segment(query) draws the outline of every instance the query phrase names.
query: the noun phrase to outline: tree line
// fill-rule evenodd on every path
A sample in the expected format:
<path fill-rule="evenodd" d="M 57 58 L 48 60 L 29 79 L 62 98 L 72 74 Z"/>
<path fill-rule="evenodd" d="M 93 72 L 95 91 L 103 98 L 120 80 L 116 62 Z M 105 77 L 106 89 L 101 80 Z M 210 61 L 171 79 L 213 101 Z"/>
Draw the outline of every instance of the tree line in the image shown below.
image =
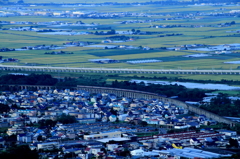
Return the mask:
<path fill-rule="evenodd" d="M 9 75 L 4 75 L 0 77 L 0 84 L 9 84 L 26 85 L 48 85 L 52 86 L 56 84 L 57 83 L 57 79 L 52 77 L 51 75 L 47 74 L 31 74 L 27 76 L 23 75 L 15 75 L 7 74 Z"/>
<path fill-rule="evenodd" d="M 139 76 L 135 75 L 132 77 L 130 78 L 139 79 L 146 79 L 163 80 L 170 81 L 187 82 L 202 83 L 206 84 L 207 83 L 217 84 L 221 84 L 225 83 L 223 84 L 234 85 L 240 85 L 240 81 L 238 80 L 226 80 L 228 79 L 214 80 L 209 79 L 203 80 L 191 79 L 176 77 L 159 76 L 161 77 L 154 76 L 152 77 Z M 108 77 L 119 77 L 119 75 L 118 74 L 114 74 L 112 75 L 108 75 Z M 129 76 L 124 76 L 127 77 Z M 162 49 L 164 49 L 163 47 Z"/>
<path fill-rule="evenodd" d="M 110 87 L 124 89 L 129 89 L 149 92 L 156 93 L 162 96 L 169 97 L 174 96 L 178 96 L 179 98 L 178 99 L 183 101 L 188 100 L 193 100 L 198 101 L 202 99 L 207 91 L 198 89 L 188 89 L 185 87 L 180 85 L 174 84 L 176 85 L 157 85 L 153 84 L 145 85 L 144 83 L 140 83 L 138 84 L 134 82 L 133 83 L 128 81 L 120 81 L 116 80 L 111 83 L 106 83 L 106 79 L 102 77 L 94 76 L 93 77 L 89 76 L 81 76 L 78 78 L 74 78 L 66 77 L 63 79 L 57 79 L 48 74 L 31 74 L 27 76 L 21 75 L 4 75 L 0 77 L 0 84 L 4 84 L 6 85 L 10 84 L 23 85 L 46 85 L 60 87 L 75 87 L 78 85 L 96 86 L 103 87 Z M 7 87 L 3 88 L 1 89 L 7 89 Z"/>
<path fill-rule="evenodd" d="M 239 99 L 235 100 L 231 100 L 226 94 L 221 94 L 221 93 L 216 97 L 211 99 L 210 103 L 203 105 L 200 106 L 201 108 L 209 111 L 219 115 L 222 116 L 239 117 L 240 117 L 240 101 Z"/>

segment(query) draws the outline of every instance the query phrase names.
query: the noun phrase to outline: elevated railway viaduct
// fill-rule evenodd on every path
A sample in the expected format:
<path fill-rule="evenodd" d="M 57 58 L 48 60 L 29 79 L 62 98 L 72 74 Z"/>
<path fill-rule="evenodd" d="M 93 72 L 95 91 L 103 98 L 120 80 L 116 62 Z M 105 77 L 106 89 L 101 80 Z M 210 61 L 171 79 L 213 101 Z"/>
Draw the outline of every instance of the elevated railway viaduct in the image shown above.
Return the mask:
<path fill-rule="evenodd" d="M 0 70 L 11 71 L 20 71 L 39 72 L 59 72 L 57 73 L 66 72 L 70 72 L 89 73 L 107 73 L 126 74 L 194 74 L 203 74 L 226 75 L 240 75 L 240 70 L 213 70 L 215 69 L 209 70 L 192 70 L 172 69 L 135 69 L 107 68 L 91 68 L 63 67 L 54 67 L 34 66 L 22 66 L 4 65 L 0 65 Z"/>
<path fill-rule="evenodd" d="M 201 115 L 205 115 L 207 118 L 212 119 L 220 123 L 224 123 L 234 127 L 235 123 L 235 122 L 232 121 L 223 117 L 197 107 L 192 105 L 190 105 L 178 100 L 167 98 L 158 95 L 158 94 L 147 92 L 132 90 L 125 89 L 121 89 L 105 87 L 86 86 L 78 85 L 77 87 L 73 87 L 69 89 L 78 90 L 84 90 L 91 93 L 111 93 L 121 97 L 139 98 L 150 99 L 157 99 L 160 101 L 167 102 L 171 104 L 173 104 L 179 107 L 182 107 L 186 109 L 191 112 Z M 45 89 L 65 89 L 62 87 L 49 86 L 31 85 L 9 85 L 7 86 L 11 89 L 38 89 L 36 90 Z M 3 87 L 7 85 L 5 85 L 0 85 L 0 87 Z"/>

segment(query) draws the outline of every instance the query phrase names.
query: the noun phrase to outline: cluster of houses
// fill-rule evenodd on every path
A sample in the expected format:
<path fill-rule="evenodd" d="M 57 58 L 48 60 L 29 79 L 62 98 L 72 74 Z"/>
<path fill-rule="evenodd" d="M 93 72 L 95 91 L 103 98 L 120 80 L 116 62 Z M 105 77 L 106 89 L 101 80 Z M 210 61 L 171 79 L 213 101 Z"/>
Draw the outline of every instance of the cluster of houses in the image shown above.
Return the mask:
<path fill-rule="evenodd" d="M 176 34 L 172 33 L 173 34 L 169 33 L 171 34 L 160 35 L 157 37 L 164 37 L 175 36 L 179 36 L 184 35 L 179 33 Z"/>
<path fill-rule="evenodd" d="M 116 43 L 129 42 L 134 41 L 134 39 L 132 38 L 127 39 L 129 40 L 122 40 L 116 41 L 109 39 L 102 40 L 102 43 Z"/>
<path fill-rule="evenodd" d="M 9 25 L 13 24 L 22 25 L 31 25 L 36 24 L 34 22 L 24 21 L 0 21 L 0 24 L 3 24 L 1 25 L 5 24 Z"/>
<path fill-rule="evenodd" d="M 148 19 L 144 20 L 128 20 L 117 22 L 115 23 L 125 24 L 140 23 L 149 23 L 161 21 L 168 20 L 175 20 L 171 18 L 172 19 L 168 18 L 162 18 L 160 19 L 156 19 L 146 20 Z"/>
<path fill-rule="evenodd" d="M 220 24 L 217 24 L 213 25 L 215 24 L 209 25 L 198 25 L 200 24 L 192 25 L 152 25 L 149 27 L 154 28 L 177 28 L 181 27 L 186 28 L 194 28 L 209 27 L 229 27 L 233 24 L 229 23 L 218 23 Z"/>
<path fill-rule="evenodd" d="M 69 42 L 63 43 L 63 45 L 67 47 L 70 46 L 80 46 L 81 47 L 86 46 L 92 44 L 96 44 L 92 42 L 76 41 L 71 41 Z"/>
<path fill-rule="evenodd" d="M 210 56 L 212 55 L 210 54 L 226 54 L 233 53 L 233 51 L 240 50 L 240 45 L 239 43 L 235 43 L 233 44 L 223 44 L 214 46 L 202 44 L 190 44 L 182 45 L 173 47 L 165 48 L 168 50 L 176 50 L 174 51 L 183 50 L 187 50 L 202 51 L 211 52 L 205 55 Z"/>
<path fill-rule="evenodd" d="M 19 62 L 19 60 L 14 58 L 4 58 L 0 57 L 0 63 L 13 62 Z"/>
<path fill-rule="evenodd" d="M 49 45 L 49 46 L 44 44 L 43 45 L 29 46 L 22 47 L 19 49 L 15 49 L 20 51 L 21 50 L 53 50 L 58 49 L 62 49 L 65 47 L 54 45 Z"/>
<path fill-rule="evenodd" d="M 85 11 L 69 10 L 65 11 L 46 9 L 28 9 L 24 8 L 18 9 L 14 7 L 1 7 L 0 10 L 0 16 L 43 16 L 62 17 L 76 17 L 95 18 L 113 18 L 120 17 L 139 16 L 146 16 L 149 14 L 145 13 L 129 12 L 103 12 L 103 13 L 92 11 Z"/>
<path fill-rule="evenodd" d="M 116 63 L 119 63 L 119 60 L 109 59 L 90 59 L 87 61 L 91 62 L 101 64 Z"/>
<path fill-rule="evenodd" d="M 203 51 L 229 51 L 236 50 L 240 50 L 240 44 L 238 43 L 235 43 L 231 44 L 225 44 L 213 46 L 208 46 L 203 48 L 201 47 L 192 49 L 190 50 Z"/>
<path fill-rule="evenodd" d="M 225 31 L 228 33 L 240 33 L 240 30 L 233 30 L 231 31 Z"/>
<path fill-rule="evenodd" d="M 33 50 L 52 50 L 63 49 L 67 46 L 48 45 L 50 46 L 48 46 L 43 44 L 43 45 L 30 46 L 26 46 L 19 48 L 15 48 L 11 49 L 7 48 L 2 48 L 1 47 L 0 52 L 17 51 Z M 1 59 L 1 62 L 17 62 L 20 60 L 12 58 L 7 58 L 5 59 Z"/>
<path fill-rule="evenodd" d="M 65 11 L 60 10 L 46 9 L 34 8 L 30 8 L 29 9 L 27 5 L 26 6 L 14 7 L 0 7 L 0 17 L 3 16 L 3 17 L 12 16 L 42 16 L 63 17 L 70 17 L 77 18 L 75 17 L 94 18 L 111 18 L 132 17 L 152 17 L 161 16 L 164 18 L 158 19 L 153 19 L 153 21 L 168 20 L 190 19 L 196 20 L 197 19 L 201 19 L 203 15 L 204 16 L 238 16 L 239 12 L 239 10 L 232 10 L 224 9 L 220 8 L 219 10 L 214 10 L 210 12 L 206 13 L 207 12 L 201 12 L 179 13 L 158 13 L 144 12 L 146 13 L 140 12 L 141 13 L 135 12 L 99 12 L 87 10 L 88 11 L 76 10 L 78 9 L 70 10 L 63 10 Z M 150 21 L 146 20 L 138 20 L 134 21 L 126 21 L 121 24 L 134 23 L 147 23 Z M 75 6 L 71 8 L 75 8 L 85 6 L 89 6 L 87 5 L 73 5 Z M 103 4 L 106 5 L 118 5 L 120 4 L 116 4 L 112 3 L 113 4 Z M 91 6 L 99 6 L 99 4 L 97 5 L 88 5 Z M 61 7 L 65 7 L 63 4 L 62 6 L 58 6 Z M 221 4 L 226 6 L 228 6 L 225 4 Z M 200 4 L 198 4 L 202 6 L 204 5 Z M 210 4 L 213 5 L 217 5 L 215 4 Z M 220 6 L 222 5 L 216 4 Z M 230 5 L 234 5 L 236 4 L 232 4 Z M 33 5 L 36 6 L 38 5 Z"/>
<path fill-rule="evenodd" d="M 202 44 L 185 44 L 187 45 L 183 45 L 172 47 L 167 48 L 165 49 L 172 50 L 176 50 L 174 51 L 182 50 L 195 49 L 196 47 L 196 49 L 204 47 L 208 47 L 208 45 Z"/>
<path fill-rule="evenodd" d="M 73 54 L 73 52 L 69 52 L 61 51 L 53 51 L 51 52 L 45 52 L 44 54 L 56 55 L 61 54 Z"/>
<path fill-rule="evenodd" d="M 234 17 L 238 16 L 239 13 L 238 10 L 232 10 L 228 11 L 230 10 L 218 11 L 215 10 L 214 12 L 205 13 L 205 15 L 210 16 L 229 16 Z"/>
<path fill-rule="evenodd" d="M 6 52 L 11 51 L 15 51 L 14 47 L 13 49 L 7 48 L 0 48 L 0 52 Z"/>
<path fill-rule="evenodd" d="M 200 16 L 217 16 L 222 15 L 235 16 L 240 12 L 237 10 L 220 10 L 220 12 L 217 10 L 213 10 L 213 11 L 209 13 L 201 12 L 181 13 L 167 13 L 163 14 L 163 13 L 139 12 L 141 13 L 135 12 L 99 12 L 93 11 L 87 10 L 89 11 L 73 10 L 65 10 L 65 11 L 49 9 L 41 9 L 17 7 L 1 7 L 0 10 L 0 16 L 42 16 L 63 17 L 74 17 L 95 18 L 109 18 L 130 17 L 147 17 L 162 16 L 165 18 L 158 19 L 154 19 L 154 21 L 165 20 L 169 20 L 190 19 L 198 19 L 202 17 Z M 143 21 L 139 20 L 140 23 L 144 22 L 144 23 L 149 21 Z M 78 7 L 79 6 L 75 6 L 74 8 Z M 65 6 L 61 6 L 59 7 L 63 7 Z M 136 20 L 134 23 L 137 22 Z M 115 4 L 110 4 L 113 5 Z M 165 17 L 168 16 L 167 18 Z"/>
<path fill-rule="evenodd" d="M 89 26 L 96 26 L 99 24 L 93 23 L 89 24 L 81 22 L 78 21 L 74 23 L 63 21 L 57 21 L 43 22 L 39 22 L 23 21 L 0 21 L 0 24 L 3 25 L 45 25 L 54 27 L 67 26 L 86 26 L 84 25 Z M 26 29 L 28 29 L 31 27 L 26 27 Z"/>
<path fill-rule="evenodd" d="M 31 16 L 62 16 L 67 14 L 68 15 L 75 16 L 83 14 L 85 14 L 85 12 L 79 11 L 69 11 L 63 12 L 50 9 L 42 9 L 38 8 L 38 9 L 29 8 L 25 7 L 26 8 L 20 7 L 1 7 L 0 10 L 3 10 L 0 12 L 0 16 Z"/>
<path fill-rule="evenodd" d="M 40 32 L 60 32 L 65 31 L 70 32 L 73 30 L 71 29 L 48 29 L 34 28 L 31 26 L 27 26 L 25 27 L 18 27 L 4 28 L 4 30 L 20 31 L 25 31 Z"/>
<path fill-rule="evenodd" d="M 48 153 L 44 153 L 44 150 L 58 149 L 63 150 L 59 154 L 50 154 L 60 157 L 70 153 L 83 159 L 94 157 L 120 158 L 124 156 L 126 157 L 139 158 L 146 156 L 156 158 L 180 157 L 186 155 L 178 151 L 183 150 L 187 147 L 197 148 L 208 147 L 224 147 L 229 144 L 228 141 L 229 137 L 239 140 L 236 132 L 227 130 L 220 130 L 217 132 L 212 129 L 202 129 L 198 132 L 194 131 L 202 125 L 209 125 L 217 123 L 208 119 L 203 115 L 188 115 L 188 110 L 173 104 L 153 99 L 119 97 L 110 93 L 96 93 L 92 94 L 82 90 L 56 90 L 42 90 L 32 91 L 24 90 L 12 92 L 3 91 L 0 96 L 0 103 L 9 105 L 11 110 L 0 115 L 0 128 L 7 128 L 6 135 L 17 135 L 17 144 L 27 143 L 31 150 L 43 151 L 41 155 L 47 157 Z M 42 121 L 54 121 L 63 114 L 75 117 L 77 122 L 72 124 L 63 124 L 58 122 L 54 125 L 43 127 L 39 127 L 33 126 Z M 0 142 L 1 147 L 6 149 L 8 141 L 1 137 Z M 166 130 L 171 129 L 185 130 L 181 132 L 169 134 Z M 223 156 L 223 154 L 209 153 L 210 156 Z M 196 148 L 190 151 L 198 151 Z"/>
<path fill-rule="evenodd" d="M 89 45 L 85 46 L 82 47 L 86 47 L 98 48 L 109 49 L 126 49 L 124 50 L 136 49 L 149 50 L 151 49 L 152 51 L 152 48 L 151 48 L 147 46 L 141 47 L 143 46 L 138 47 L 130 45 Z"/>

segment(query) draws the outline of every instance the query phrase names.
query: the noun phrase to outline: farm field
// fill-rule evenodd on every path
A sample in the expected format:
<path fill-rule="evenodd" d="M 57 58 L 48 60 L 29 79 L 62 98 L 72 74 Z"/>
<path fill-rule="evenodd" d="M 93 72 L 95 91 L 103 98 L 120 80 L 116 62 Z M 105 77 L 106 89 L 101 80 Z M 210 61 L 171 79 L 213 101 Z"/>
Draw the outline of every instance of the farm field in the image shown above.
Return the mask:
<path fill-rule="evenodd" d="M 177 49 L 173 50 L 167 49 L 181 47 L 192 44 L 200 44 L 208 46 L 213 46 L 227 44 L 233 44 L 240 43 L 240 34 L 231 32 L 239 29 L 240 23 L 240 18 L 236 16 L 214 16 L 209 14 L 214 12 L 219 13 L 221 7 L 217 6 L 203 6 L 199 7 L 193 6 L 158 6 L 150 4 L 142 6 L 122 5 L 103 6 L 99 7 L 95 6 L 90 7 L 78 6 L 75 8 L 70 7 L 44 6 L 27 6 L 24 8 L 33 9 L 37 8 L 44 9 L 51 9 L 58 12 L 77 10 L 90 11 L 101 13 L 118 13 L 123 11 L 139 14 L 146 14 L 146 16 L 127 16 L 106 18 L 66 17 L 42 16 L 37 15 L 1 17 L 1 21 L 23 21 L 34 22 L 31 24 L 5 24 L 0 26 L 4 30 L 0 30 L 0 48 L 13 48 L 17 49 L 29 46 L 46 45 L 52 45 L 61 46 L 66 43 L 79 41 L 91 43 L 95 43 L 93 47 L 90 45 L 86 47 L 67 47 L 55 50 L 54 51 L 62 51 L 71 52 L 74 54 L 56 54 L 52 55 L 44 54 L 50 50 L 30 50 L 16 51 L 0 52 L 1 58 L 14 58 L 19 60 L 18 63 L 9 62 L 2 65 L 22 65 L 47 66 L 84 67 L 124 68 L 159 69 L 239 69 L 237 64 L 224 64 L 224 62 L 231 61 L 240 61 L 240 55 L 239 50 L 235 50 L 230 54 L 216 54 L 212 52 L 211 56 L 197 57 L 191 58 L 182 56 L 196 54 L 210 54 L 206 51 L 196 51 L 188 49 L 179 50 Z M 102 41 L 117 35 L 96 35 L 96 32 L 106 32 L 111 30 L 129 32 L 133 30 L 138 30 L 143 34 L 124 34 L 118 35 L 133 39 L 132 41 L 124 41 L 116 43 L 102 43 Z M 40 34 L 34 31 L 14 31 L 8 29 L 15 27 L 30 27 L 41 29 L 70 29 L 73 31 L 68 31 L 69 35 L 56 35 Z M 53 27 L 45 25 L 38 25 L 37 22 L 51 22 L 53 21 L 59 21 L 71 23 L 75 23 L 81 21 L 87 24 L 94 23 L 98 24 L 95 29 L 89 29 L 89 27 L 75 26 L 71 26 Z M 88 62 L 89 59 L 109 59 L 119 60 L 119 63 L 100 64 Z M 162 62 L 154 63 L 129 64 L 125 61 L 142 60 L 149 60 L 151 59 L 162 60 Z M 230 11 L 238 8 L 238 6 L 225 6 L 222 12 L 227 13 Z M 106 47 L 95 47 L 95 45 L 118 46 L 118 49 L 106 49 Z M 119 24 L 123 21 L 139 21 L 141 20 L 146 21 L 141 23 L 133 23 Z M 88 36 L 79 34 L 73 35 L 72 32 L 81 33 L 79 32 L 87 32 Z M 234 21 L 234 25 L 219 26 L 224 23 L 230 23 Z M 155 27 L 158 26 L 178 26 L 183 25 L 188 27 Z M 202 76 L 200 77 L 188 75 L 186 75 L 191 78 L 206 78 Z M 101 3 L 101 1 L 92 0 L 91 3 Z M 128 49 L 128 46 L 134 47 L 138 49 Z M 32 3 L 32 0 L 28 0 L 24 3 Z M 170 20 L 162 20 L 168 18 Z M 199 26 L 197 27 L 189 27 L 191 26 Z M 148 49 L 140 49 L 142 48 L 150 48 Z M 223 77 L 215 77 L 218 79 Z M 45 1 L 40 2 L 45 3 Z M 75 3 L 75 1 L 70 2 Z"/>

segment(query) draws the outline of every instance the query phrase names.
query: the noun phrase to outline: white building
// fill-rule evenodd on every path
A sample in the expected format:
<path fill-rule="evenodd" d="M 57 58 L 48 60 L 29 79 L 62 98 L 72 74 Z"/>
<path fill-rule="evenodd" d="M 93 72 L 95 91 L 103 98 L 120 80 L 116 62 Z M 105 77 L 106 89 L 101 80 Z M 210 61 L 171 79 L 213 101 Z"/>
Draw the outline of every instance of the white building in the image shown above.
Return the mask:
<path fill-rule="evenodd" d="M 237 134 L 237 132 L 236 131 L 226 130 L 219 130 L 217 131 L 221 134 L 225 134 L 223 135 L 230 137 L 238 135 Z"/>
<path fill-rule="evenodd" d="M 40 149 L 51 150 L 55 148 L 59 148 L 59 142 L 49 142 L 45 143 L 38 143 L 37 146 L 38 151 Z"/>
<path fill-rule="evenodd" d="M 143 156 L 144 150 L 143 151 L 140 147 L 140 149 L 137 149 L 130 152 L 132 156 Z"/>
<path fill-rule="evenodd" d="M 32 135 L 23 134 L 19 134 L 18 136 L 17 134 L 17 141 L 27 143 L 31 143 L 33 140 L 32 141 L 33 137 Z"/>

